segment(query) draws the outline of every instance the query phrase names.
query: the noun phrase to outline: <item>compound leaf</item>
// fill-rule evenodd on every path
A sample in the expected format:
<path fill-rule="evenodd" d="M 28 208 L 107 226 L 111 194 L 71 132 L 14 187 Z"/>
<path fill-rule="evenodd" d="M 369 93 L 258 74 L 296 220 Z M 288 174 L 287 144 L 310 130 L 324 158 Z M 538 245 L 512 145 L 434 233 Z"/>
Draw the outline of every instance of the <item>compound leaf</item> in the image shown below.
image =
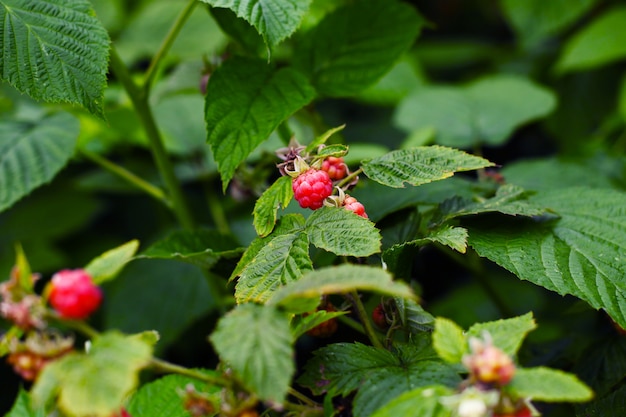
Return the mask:
<path fill-rule="evenodd" d="M 57 173 L 65 166 L 73 154 L 79 131 L 78 121 L 68 113 L 59 113 L 45 118 L 38 122 L 0 121 L 0 211 L 5 210 L 36 188 L 52 180 Z"/>
<path fill-rule="evenodd" d="M 287 316 L 276 309 L 251 303 L 238 306 L 219 320 L 215 332 L 211 335 L 210 339 L 219 355 L 235 372 L 241 379 L 244 385 L 253 391 L 262 399 L 279 403 L 284 400 L 295 369 L 292 344 L 292 335 Z"/>
<path fill-rule="evenodd" d="M 35 99 L 51 102 L 66 102 L 80 105 L 96 115 L 104 118 L 103 109 L 104 91 L 108 66 L 109 40 L 108 33 L 94 15 L 91 5 L 88 0 L 0 0 L 0 36 L 3 40 L 0 50 L 0 77 L 20 91 Z"/>

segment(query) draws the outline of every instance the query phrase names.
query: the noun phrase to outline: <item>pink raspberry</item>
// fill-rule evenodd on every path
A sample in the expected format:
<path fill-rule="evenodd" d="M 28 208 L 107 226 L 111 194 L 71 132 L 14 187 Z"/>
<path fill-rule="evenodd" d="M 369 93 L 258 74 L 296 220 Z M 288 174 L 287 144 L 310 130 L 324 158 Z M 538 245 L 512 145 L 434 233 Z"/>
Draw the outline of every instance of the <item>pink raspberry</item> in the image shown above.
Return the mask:
<path fill-rule="evenodd" d="M 302 208 L 310 208 L 313 210 L 319 209 L 323 204 L 324 200 L 332 194 L 333 188 L 332 181 L 327 172 L 320 170 L 310 169 L 293 179 L 292 186 L 295 198 Z"/>
<path fill-rule="evenodd" d="M 327 172 L 332 180 L 339 180 L 345 177 L 347 172 L 347 167 L 344 161 L 344 157 L 328 157 L 323 161 L 321 169 Z"/>
<path fill-rule="evenodd" d="M 368 216 L 365 211 L 363 204 L 357 201 L 356 198 L 350 196 L 346 196 L 343 207 L 348 210 L 351 211 L 360 216 L 367 219 L 369 217 Z"/>
<path fill-rule="evenodd" d="M 509 383 L 512 379 L 515 373 L 516 368 L 511 358 L 496 346 L 492 345 L 490 341 L 484 342 L 475 338 L 470 338 L 470 345 L 472 353 L 463 357 L 463 363 L 468 369 L 472 378 L 478 382 L 486 384 L 494 384 L 498 386 L 503 386 Z"/>
<path fill-rule="evenodd" d="M 77 269 L 73 270 L 61 270 L 52 277 L 49 299 L 51 305 L 59 314 L 62 317 L 70 319 L 85 319 L 98 308 L 102 300 L 102 292 L 100 288 L 94 284 L 91 277 L 82 269 Z"/>

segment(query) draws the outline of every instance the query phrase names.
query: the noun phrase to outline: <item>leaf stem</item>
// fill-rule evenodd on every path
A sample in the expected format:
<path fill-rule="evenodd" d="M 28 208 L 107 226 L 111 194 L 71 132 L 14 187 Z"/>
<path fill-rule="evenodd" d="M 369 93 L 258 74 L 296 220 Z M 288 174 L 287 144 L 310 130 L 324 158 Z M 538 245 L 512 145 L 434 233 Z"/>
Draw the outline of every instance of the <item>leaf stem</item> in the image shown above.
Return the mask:
<path fill-rule="evenodd" d="M 148 68 L 142 88 L 144 97 L 149 96 L 149 91 L 156 75 L 159 65 L 170 49 L 181 30 L 193 11 L 198 2 L 197 0 L 189 0 L 188 3 L 178 16 L 165 37 L 159 49 L 152 59 Z"/>
<path fill-rule="evenodd" d="M 378 348 L 385 349 L 382 343 L 378 337 L 376 332 L 373 327 L 365 308 L 361 300 L 359 294 L 355 291 L 350 292 L 351 300 L 355 308 L 361 322 L 363 326 L 365 333 L 371 341 L 372 345 Z"/>
<path fill-rule="evenodd" d="M 288 392 L 288 394 L 295 398 L 299 400 L 310 407 L 319 407 L 320 405 L 303 394 L 291 387 L 289 387 Z"/>
<path fill-rule="evenodd" d="M 145 192 L 157 200 L 172 208 L 171 202 L 162 190 L 123 167 L 95 153 L 83 149 L 79 151 L 83 156 L 115 175 L 125 180 L 137 188 Z"/>
<path fill-rule="evenodd" d="M 183 197 L 182 189 L 178 180 L 175 175 L 173 167 L 165 149 L 161 135 L 157 127 L 146 96 L 141 91 L 132 79 L 130 74 L 127 68 L 119 56 L 115 48 L 111 47 L 110 61 L 111 69 L 125 89 L 134 105 L 137 114 L 143 126 L 149 141 L 153 157 L 168 191 L 173 210 L 180 224 L 186 229 L 192 229 L 194 223 L 188 207 Z"/>
<path fill-rule="evenodd" d="M 149 365 L 154 370 L 163 373 L 174 373 L 190 377 L 207 383 L 224 387 L 229 387 L 233 384 L 227 379 L 219 376 L 214 376 L 192 369 L 181 366 L 156 358 L 152 358 Z"/>

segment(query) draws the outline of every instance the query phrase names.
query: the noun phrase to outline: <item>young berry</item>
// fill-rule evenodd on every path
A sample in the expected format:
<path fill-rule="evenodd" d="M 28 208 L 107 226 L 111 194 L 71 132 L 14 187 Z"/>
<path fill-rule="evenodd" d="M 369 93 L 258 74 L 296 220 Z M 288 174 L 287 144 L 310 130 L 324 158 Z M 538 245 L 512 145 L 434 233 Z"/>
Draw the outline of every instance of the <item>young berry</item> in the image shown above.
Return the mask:
<path fill-rule="evenodd" d="M 324 200 L 332 194 L 333 188 L 332 181 L 327 172 L 321 170 L 309 169 L 294 179 L 292 185 L 294 196 L 302 208 L 309 208 L 315 210 L 322 207 Z"/>
<path fill-rule="evenodd" d="M 49 299 L 51 306 L 58 312 L 61 317 L 71 319 L 85 319 L 98 308 L 102 300 L 102 292 L 100 288 L 93 283 L 91 277 L 82 269 L 74 270 L 61 270 L 52 277 Z"/>
<path fill-rule="evenodd" d="M 381 304 L 379 304 L 373 309 L 372 314 L 372 319 L 375 324 L 381 329 L 386 329 L 390 326 L 388 325 L 384 309 L 382 302 Z"/>
<path fill-rule="evenodd" d="M 339 180 L 345 177 L 347 172 L 347 167 L 344 161 L 343 157 L 328 157 L 323 161 L 321 169 L 329 174 L 329 177 L 333 180 Z"/>
<path fill-rule="evenodd" d="M 343 207 L 348 210 L 351 211 L 360 216 L 367 219 L 368 215 L 366 214 L 364 206 L 353 197 L 346 195 L 346 198 L 345 198 Z"/>
<path fill-rule="evenodd" d="M 505 353 L 497 347 L 492 344 L 490 340 L 484 342 L 480 339 L 470 338 L 470 345 L 472 353 L 463 357 L 463 364 L 469 369 L 471 378 L 480 383 L 501 386 L 508 384 L 515 374 L 515 366 L 511 358 Z"/>

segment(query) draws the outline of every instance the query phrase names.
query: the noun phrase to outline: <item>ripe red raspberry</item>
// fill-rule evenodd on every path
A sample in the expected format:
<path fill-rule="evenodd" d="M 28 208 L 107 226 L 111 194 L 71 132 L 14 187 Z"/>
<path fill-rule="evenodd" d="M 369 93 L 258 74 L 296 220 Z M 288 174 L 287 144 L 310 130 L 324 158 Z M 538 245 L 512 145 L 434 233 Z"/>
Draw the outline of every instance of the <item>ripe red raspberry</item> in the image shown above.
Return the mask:
<path fill-rule="evenodd" d="M 362 217 L 367 219 L 368 215 L 366 214 L 364 206 L 353 197 L 347 195 L 344 201 L 344 208 L 355 213 L 356 214 Z"/>
<path fill-rule="evenodd" d="M 332 194 L 333 188 L 332 181 L 327 172 L 320 170 L 310 169 L 293 179 L 292 186 L 295 198 L 302 208 L 310 208 L 314 210 L 319 209 L 323 204 L 324 200 Z"/>
<path fill-rule="evenodd" d="M 388 325 L 384 309 L 382 302 L 381 304 L 379 304 L 373 309 L 372 314 L 372 319 L 373 321 L 376 325 L 377 326 L 382 329 L 386 329 L 390 326 Z"/>
<path fill-rule="evenodd" d="M 306 332 L 310 336 L 320 338 L 326 338 L 331 336 L 337 331 L 338 327 L 338 323 L 336 318 L 332 318 L 329 320 L 325 321 L 309 330 Z M 327 302 L 323 307 L 318 307 L 317 311 L 324 310 L 329 312 L 333 312 L 337 310 L 332 303 Z"/>
<path fill-rule="evenodd" d="M 344 161 L 343 157 L 331 157 L 324 159 L 321 169 L 329 174 L 329 177 L 333 180 L 339 180 L 345 177 L 347 172 L 347 167 Z"/>
<path fill-rule="evenodd" d="M 93 283 L 91 277 L 82 269 L 74 270 L 61 270 L 52 277 L 49 299 L 51 305 L 59 314 L 62 317 L 70 319 L 85 319 L 98 308 L 102 300 L 102 292 L 100 288 Z"/>

